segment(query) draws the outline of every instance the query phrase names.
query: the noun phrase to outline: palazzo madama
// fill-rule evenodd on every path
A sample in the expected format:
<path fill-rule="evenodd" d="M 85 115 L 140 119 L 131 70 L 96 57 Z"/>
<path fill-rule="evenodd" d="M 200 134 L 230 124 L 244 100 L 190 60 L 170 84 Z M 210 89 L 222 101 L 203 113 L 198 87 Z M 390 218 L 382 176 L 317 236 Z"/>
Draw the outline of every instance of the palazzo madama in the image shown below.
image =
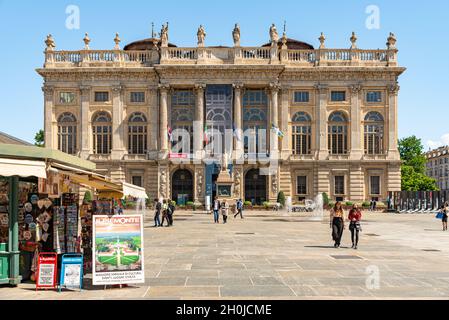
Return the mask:
<path fill-rule="evenodd" d="M 217 177 L 224 168 L 233 182 L 232 197 L 258 203 L 275 201 L 280 190 L 297 202 L 315 197 L 319 193 L 325 192 L 334 200 L 356 201 L 385 200 L 389 191 L 400 191 L 401 185 L 397 119 L 398 78 L 406 69 L 398 65 L 395 34 L 389 34 L 385 49 L 358 49 L 356 33 L 341 42 L 346 49 L 327 49 L 324 33 L 318 39 L 318 47 L 280 35 L 274 25 L 266 29 L 268 42 L 258 47 L 246 47 L 241 44 L 239 24 L 229 30 L 234 46 L 208 46 L 206 28 L 200 25 L 196 37 L 197 47 L 179 47 L 169 41 L 170 27 L 165 23 L 158 35 L 121 47 L 121 39 L 117 33 L 111 44 L 112 49 L 98 50 L 90 48 L 91 39 L 86 33 L 83 49 L 76 51 L 59 51 L 51 34 L 46 39 L 45 64 L 36 71 L 44 78 L 45 146 L 95 161 L 100 173 L 145 187 L 151 198 L 168 197 L 178 201 L 204 203 L 206 198 L 215 194 Z M 229 147 L 227 152 L 216 153 L 219 145 Z M 276 163 L 267 171 L 267 159 Z"/>

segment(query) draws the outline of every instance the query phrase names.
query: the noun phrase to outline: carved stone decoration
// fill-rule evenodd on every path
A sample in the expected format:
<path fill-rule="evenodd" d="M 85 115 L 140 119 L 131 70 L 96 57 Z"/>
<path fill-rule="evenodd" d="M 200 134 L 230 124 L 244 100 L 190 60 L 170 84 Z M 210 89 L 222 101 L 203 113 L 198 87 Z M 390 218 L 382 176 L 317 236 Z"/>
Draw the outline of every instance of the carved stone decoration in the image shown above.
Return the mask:
<path fill-rule="evenodd" d="M 351 43 L 351 49 L 357 49 L 357 45 L 356 43 L 358 39 L 355 33 L 356 32 L 352 32 L 352 35 L 350 39 Z"/>
<path fill-rule="evenodd" d="M 234 194 L 236 198 L 240 198 L 241 196 L 241 173 L 239 169 L 235 169 L 234 172 Z"/>
<path fill-rule="evenodd" d="M 395 34 L 390 32 L 390 34 L 387 40 L 387 47 L 389 50 L 393 50 L 396 49 L 396 44 L 397 40 Z"/>
<path fill-rule="evenodd" d="M 319 83 L 315 85 L 314 86 L 315 90 L 317 90 L 319 94 L 327 94 L 328 88 L 327 86 Z"/>
<path fill-rule="evenodd" d="M 321 32 L 321 34 L 319 38 L 317 39 L 320 41 L 320 45 L 319 49 L 325 49 L 325 42 L 326 38 L 323 32 Z"/>
<path fill-rule="evenodd" d="M 88 35 L 88 33 L 85 33 L 85 38 L 84 36 L 83 41 L 85 44 L 84 49 L 87 50 L 91 49 L 89 47 L 89 45 L 91 41 L 91 40 Z"/>
<path fill-rule="evenodd" d="M 49 34 L 46 39 L 45 43 L 47 47 L 46 46 L 46 51 L 53 51 L 56 47 L 56 45 L 52 35 L 50 34 Z"/>
<path fill-rule="evenodd" d="M 162 25 L 162 28 L 160 33 L 161 43 L 161 47 L 168 47 L 168 22 L 164 25 Z"/>
<path fill-rule="evenodd" d="M 54 93 L 54 87 L 52 86 L 44 85 L 42 88 L 43 93 L 44 91 L 44 96 L 47 98 L 52 98 Z"/>
<path fill-rule="evenodd" d="M 202 198 L 203 194 L 203 170 L 201 169 L 196 171 L 196 184 L 197 198 L 200 199 Z"/>
<path fill-rule="evenodd" d="M 277 175 L 273 175 L 271 180 L 272 190 L 273 195 L 277 196 L 278 192 L 278 180 Z"/>
<path fill-rule="evenodd" d="M 206 33 L 204 28 L 201 24 L 200 27 L 199 26 L 197 34 L 198 40 L 198 47 L 204 47 L 205 45 L 205 43 Z"/>
<path fill-rule="evenodd" d="M 361 90 L 362 90 L 362 86 L 360 84 L 356 84 L 351 86 L 351 91 L 353 95 L 358 95 Z"/>
<path fill-rule="evenodd" d="M 168 192 L 168 180 L 166 168 L 161 168 L 160 170 L 159 189 L 160 196 L 165 199 L 167 198 Z"/>
<path fill-rule="evenodd" d="M 240 45 L 240 28 L 239 24 L 235 24 L 235 26 L 233 32 L 232 32 L 234 44 L 235 47 L 239 47 Z"/>
<path fill-rule="evenodd" d="M 288 49 L 287 45 L 287 41 L 288 41 L 286 33 L 284 32 L 282 37 L 281 40 L 282 44 L 282 48 L 283 50 L 287 50 Z"/>
<path fill-rule="evenodd" d="M 276 46 L 279 39 L 279 35 L 278 34 L 277 29 L 274 23 L 273 23 L 270 28 L 270 29 L 269 33 L 270 37 L 271 46 L 274 47 Z"/>
<path fill-rule="evenodd" d="M 389 94 L 394 95 L 398 95 L 400 88 L 400 86 L 396 83 L 394 84 L 390 84 L 388 88 L 388 90 Z"/>
<path fill-rule="evenodd" d="M 120 50 L 120 44 L 121 40 L 118 33 L 116 33 L 114 40 L 115 45 L 114 50 Z"/>

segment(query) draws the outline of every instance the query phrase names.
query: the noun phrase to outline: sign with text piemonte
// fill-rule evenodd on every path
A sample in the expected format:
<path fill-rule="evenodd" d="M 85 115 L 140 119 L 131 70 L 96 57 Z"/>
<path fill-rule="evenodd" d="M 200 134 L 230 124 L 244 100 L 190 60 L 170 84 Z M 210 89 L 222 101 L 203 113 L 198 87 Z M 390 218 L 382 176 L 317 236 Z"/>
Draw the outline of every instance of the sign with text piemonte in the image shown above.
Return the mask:
<path fill-rule="evenodd" d="M 144 270 L 143 225 L 143 215 L 118 215 L 116 216 L 93 216 L 93 285 L 112 285 L 141 283 L 145 283 Z"/>

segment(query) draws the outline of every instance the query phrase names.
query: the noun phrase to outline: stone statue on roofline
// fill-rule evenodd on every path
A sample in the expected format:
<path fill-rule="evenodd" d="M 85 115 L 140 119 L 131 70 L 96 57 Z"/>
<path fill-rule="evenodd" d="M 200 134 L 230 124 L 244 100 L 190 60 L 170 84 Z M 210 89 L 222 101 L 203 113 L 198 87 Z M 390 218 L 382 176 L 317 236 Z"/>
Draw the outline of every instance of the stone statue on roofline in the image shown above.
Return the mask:
<path fill-rule="evenodd" d="M 162 25 L 161 34 L 160 32 L 161 43 L 161 47 L 168 47 L 168 22 L 164 25 Z"/>
<path fill-rule="evenodd" d="M 235 26 L 233 32 L 232 32 L 234 44 L 235 47 L 239 47 L 240 45 L 240 29 L 239 24 L 235 24 Z"/>
<path fill-rule="evenodd" d="M 200 27 L 199 26 L 197 34 L 198 40 L 198 47 L 204 47 L 205 45 L 205 41 L 206 33 L 204 28 L 201 24 Z"/>
<path fill-rule="evenodd" d="M 272 47 L 274 47 L 276 46 L 279 39 L 279 37 L 277 29 L 274 23 L 273 23 L 270 28 L 269 35 L 270 33 L 270 39 Z"/>

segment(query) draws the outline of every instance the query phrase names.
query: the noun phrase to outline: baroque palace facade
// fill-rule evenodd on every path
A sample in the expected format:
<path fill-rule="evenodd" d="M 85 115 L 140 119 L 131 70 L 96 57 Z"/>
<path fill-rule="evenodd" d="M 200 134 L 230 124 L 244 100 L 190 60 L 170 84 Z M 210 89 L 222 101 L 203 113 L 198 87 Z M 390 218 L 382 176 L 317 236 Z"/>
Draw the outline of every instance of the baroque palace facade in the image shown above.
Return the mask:
<path fill-rule="evenodd" d="M 396 39 L 393 33 L 388 37 L 386 50 L 362 50 L 357 47 L 357 36 L 352 34 L 349 49 L 327 49 L 325 43 L 325 36 L 321 33 L 319 48 L 288 38 L 285 33 L 280 38 L 274 25 L 269 29 L 270 42 L 259 47 L 240 46 L 240 28 L 237 24 L 232 33 L 234 47 L 206 46 L 204 26 L 198 29 L 198 47 L 182 48 L 168 42 L 168 24 L 163 26 L 159 36 L 131 43 L 121 49 L 119 35 L 114 38 L 115 46 L 112 50 L 91 50 L 89 35 L 84 38 L 84 49 L 77 51 L 57 51 L 52 35 L 47 36 L 44 66 L 36 71 L 44 78 L 45 142 L 47 147 L 58 149 L 95 162 L 100 173 L 145 187 L 151 197 L 165 197 L 202 203 L 216 192 L 216 180 L 224 166 L 232 183 L 232 197 L 256 202 L 275 201 L 280 190 L 297 202 L 325 192 L 334 200 L 362 201 L 386 198 L 388 191 L 400 191 L 400 161 L 397 143 L 397 115 L 398 77 L 406 70 L 397 63 Z M 211 144 L 217 144 L 225 132 L 231 131 L 230 160 L 215 154 Z M 177 128 L 193 133 L 189 139 L 173 133 Z M 276 165 L 265 173 L 266 159 L 277 159 Z M 256 132 L 254 139 L 235 132 Z"/>

